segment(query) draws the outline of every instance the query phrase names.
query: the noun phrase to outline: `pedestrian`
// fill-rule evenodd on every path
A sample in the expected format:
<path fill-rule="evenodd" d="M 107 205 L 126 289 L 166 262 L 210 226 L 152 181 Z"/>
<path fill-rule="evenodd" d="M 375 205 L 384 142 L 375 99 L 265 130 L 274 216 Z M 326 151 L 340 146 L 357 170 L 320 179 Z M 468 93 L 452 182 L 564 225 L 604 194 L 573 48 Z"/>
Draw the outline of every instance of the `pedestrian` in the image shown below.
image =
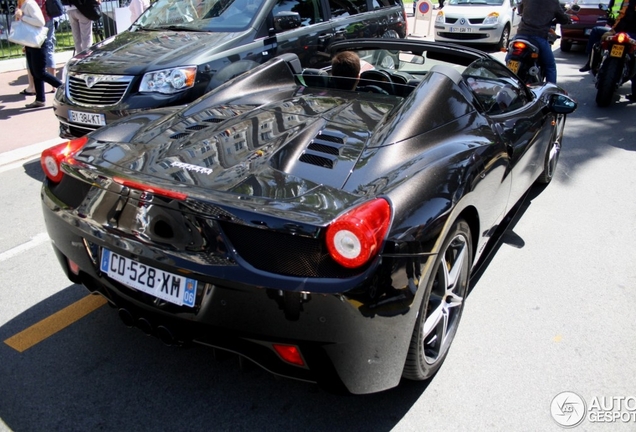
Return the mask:
<path fill-rule="evenodd" d="M 66 7 L 66 11 L 69 21 L 74 42 L 75 54 L 82 52 L 89 48 L 93 43 L 93 21 L 85 16 L 76 6 L 76 0 L 70 0 L 68 5 Z M 101 4 L 101 0 L 97 0 L 97 4 Z"/>
<path fill-rule="evenodd" d="M 149 0 L 131 0 L 128 7 L 130 12 L 130 23 L 134 23 L 138 18 L 150 5 Z"/>
<path fill-rule="evenodd" d="M 524 37 L 539 48 L 539 60 L 544 69 L 546 80 L 547 82 L 556 83 L 557 77 L 557 72 L 556 63 L 549 40 L 550 31 L 554 20 L 561 24 L 567 24 L 571 22 L 570 18 L 563 10 L 558 0 L 523 0 L 519 6 L 519 12 L 521 15 L 521 21 L 518 28 L 517 34 Z M 512 55 L 509 51 L 508 55 Z"/>
<path fill-rule="evenodd" d="M 36 98 L 34 102 L 25 105 L 28 108 L 37 108 L 45 106 L 44 81 L 56 88 L 63 84 L 57 78 L 46 71 L 46 49 L 42 47 L 36 48 L 26 46 L 25 51 L 29 70 L 33 78 L 35 94 Z M 15 13 L 15 20 L 22 20 L 26 23 L 38 27 L 43 27 L 45 24 L 45 19 L 39 4 L 34 0 L 18 0 L 18 8 Z"/>
<path fill-rule="evenodd" d="M 56 75 L 54 54 L 55 50 L 55 21 L 53 18 L 49 17 L 46 11 L 45 0 L 34 0 L 39 6 L 42 12 L 48 32 L 46 39 L 42 46 L 45 51 L 45 63 L 47 72 L 54 76 Z M 28 84 L 27 88 L 22 90 L 19 94 L 28 95 L 35 95 L 34 82 L 27 63 L 27 70 Z M 54 90 L 49 91 L 53 92 Z"/>

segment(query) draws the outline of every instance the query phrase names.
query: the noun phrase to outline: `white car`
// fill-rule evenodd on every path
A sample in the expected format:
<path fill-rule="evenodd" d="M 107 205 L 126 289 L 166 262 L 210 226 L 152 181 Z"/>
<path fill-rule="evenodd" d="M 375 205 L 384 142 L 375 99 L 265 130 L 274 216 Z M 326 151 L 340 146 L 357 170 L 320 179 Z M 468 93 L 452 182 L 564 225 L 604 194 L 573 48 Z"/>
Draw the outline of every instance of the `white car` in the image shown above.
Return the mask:
<path fill-rule="evenodd" d="M 452 42 L 462 44 L 494 44 L 499 50 L 507 47 L 509 39 L 516 33 L 521 17 L 518 13 L 518 0 L 448 0 L 443 8 L 436 15 L 434 41 Z"/>

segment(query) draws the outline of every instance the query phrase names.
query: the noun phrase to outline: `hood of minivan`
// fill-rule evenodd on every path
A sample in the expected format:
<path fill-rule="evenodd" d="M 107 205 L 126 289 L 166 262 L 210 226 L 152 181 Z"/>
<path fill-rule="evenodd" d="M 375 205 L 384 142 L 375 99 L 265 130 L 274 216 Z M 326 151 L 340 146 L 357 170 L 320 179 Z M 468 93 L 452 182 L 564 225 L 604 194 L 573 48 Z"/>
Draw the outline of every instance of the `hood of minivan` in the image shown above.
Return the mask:
<path fill-rule="evenodd" d="M 116 75 L 139 75 L 150 71 L 186 65 L 197 65 L 207 62 L 215 55 L 241 43 L 243 33 L 223 32 L 147 31 L 140 30 L 138 31 L 125 31 L 93 46 L 71 59 L 68 64 L 69 71 L 80 73 L 109 74 Z M 207 50 L 201 49 L 208 46 Z"/>

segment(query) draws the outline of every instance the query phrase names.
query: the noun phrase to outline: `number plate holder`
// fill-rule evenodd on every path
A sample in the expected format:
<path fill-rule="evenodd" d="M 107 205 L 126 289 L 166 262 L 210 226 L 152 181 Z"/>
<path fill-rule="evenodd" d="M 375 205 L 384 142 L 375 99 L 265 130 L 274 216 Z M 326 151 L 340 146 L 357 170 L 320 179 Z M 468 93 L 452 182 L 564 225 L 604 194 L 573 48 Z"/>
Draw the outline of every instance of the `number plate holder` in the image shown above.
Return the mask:
<path fill-rule="evenodd" d="M 194 307 L 195 303 L 197 284 L 196 280 L 172 273 L 135 261 L 103 248 L 100 263 L 100 270 L 109 277 L 129 287 L 174 304 L 181 306 Z"/>
<path fill-rule="evenodd" d="M 624 52 L 624 48 L 626 48 L 622 45 L 613 45 L 611 48 L 610 57 L 622 57 Z"/>
<path fill-rule="evenodd" d="M 510 60 L 507 62 L 507 66 L 513 73 L 517 74 L 519 70 L 520 64 L 520 62 L 515 60 Z"/>
<path fill-rule="evenodd" d="M 83 124 L 87 125 L 98 126 L 106 126 L 105 115 L 101 113 L 92 113 L 70 110 L 68 112 L 69 116 L 69 120 L 73 123 Z"/>

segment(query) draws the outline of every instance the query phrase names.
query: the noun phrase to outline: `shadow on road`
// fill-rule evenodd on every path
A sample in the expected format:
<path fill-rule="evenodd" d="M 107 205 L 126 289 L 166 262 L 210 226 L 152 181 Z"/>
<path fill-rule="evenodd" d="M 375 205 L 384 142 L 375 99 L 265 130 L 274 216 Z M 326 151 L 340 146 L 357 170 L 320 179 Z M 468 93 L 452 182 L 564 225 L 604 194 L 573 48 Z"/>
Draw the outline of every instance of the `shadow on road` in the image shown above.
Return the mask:
<path fill-rule="evenodd" d="M 226 355 L 224 360 L 215 360 L 212 348 L 195 345 L 188 348 L 167 347 L 155 338 L 146 336 L 139 330 L 126 328 L 117 317 L 116 311 L 107 306 L 103 306 L 77 322 L 21 353 L 2 343 L 0 348 L 0 417 L 12 430 L 63 430 L 67 431 L 106 430 L 316 430 L 379 431 L 390 430 L 408 411 L 425 390 L 426 384 L 406 381 L 396 389 L 367 396 L 343 396 L 326 393 L 313 384 L 276 378 L 255 365 L 243 372 L 235 355 Z M 72 285 L 21 314 L 0 328 L 0 340 L 5 340 L 48 316 L 51 310 L 60 310 L 85 296 L 87 292 L 82 286 Z"/>

